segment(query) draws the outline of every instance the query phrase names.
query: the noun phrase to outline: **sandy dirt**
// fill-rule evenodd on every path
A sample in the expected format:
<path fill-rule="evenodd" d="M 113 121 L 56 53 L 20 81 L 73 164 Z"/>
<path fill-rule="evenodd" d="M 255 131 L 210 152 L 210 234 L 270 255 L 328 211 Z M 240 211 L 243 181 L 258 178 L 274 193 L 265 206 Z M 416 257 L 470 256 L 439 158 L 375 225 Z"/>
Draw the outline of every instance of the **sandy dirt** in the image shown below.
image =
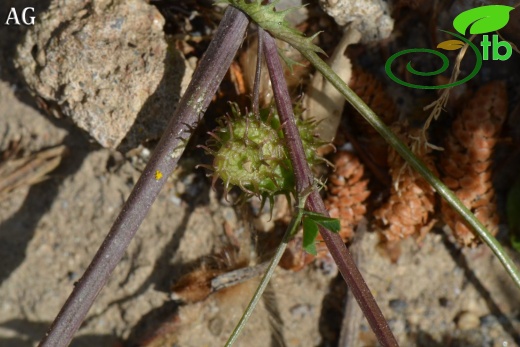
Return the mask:
<path fill-rule="evenodd" d="M 37 344 L 98 248 L 139 176 L 139 165 L 95 144 L 85 134 L 66 122 L 46 115 L 37 108 L 12 66 L 12 53 L 24 29 L 0 26 L 0 144 L 3 151 L 10 140 L 21 138 L 26 153 L 61 144 L 68 146 L 69 153 L 47 180 L 32 186 L 18 189 L 0 198 L 0 347 L 29 347 Z M 244 247 L 250 247 L 256 237 L 254 231 L 249 233 L 251 222 L 240 209 L 232 206 L 212 191 L 203 171 L 194 169 L 194 158 L 185 157 L 182 166 L 169 181 L 153 206 L 124 257 L 98 298 L 71 346 L 133 346 L 156 327 L 169 321 L 173 327 L 155 346 L 219 346 L 223 344 L 254 290 L 254 281 L 211 296 L 202 302 L 180 306 L 169 299 L 171 284 L 196 267 L 197 261 L 213 257 L 229 245 L 224 228 L 229 225 Z M 459 250 L 443 230 L 430 233 L 419 245 L 413 240 L 403 241 L 400 259 L 394 264 L 377 247 L 377 235 L 367 232 L 356 251 L 362 272 L 401 346 L 520 346 L 520 294 L 487 247 Z M 346 287 L 339 278 L 314 264 L 297 273 L 279 269 L 264 299 L 236 346 L 337 346 L 346 304 Z M 349 320 L 354 322 L 356 333 L 350 346 L 377 346 L 365 321 L 349 307 Z M 0 14 L 4 14 L 15 1 L 9 0 L 0 4 Z"/>

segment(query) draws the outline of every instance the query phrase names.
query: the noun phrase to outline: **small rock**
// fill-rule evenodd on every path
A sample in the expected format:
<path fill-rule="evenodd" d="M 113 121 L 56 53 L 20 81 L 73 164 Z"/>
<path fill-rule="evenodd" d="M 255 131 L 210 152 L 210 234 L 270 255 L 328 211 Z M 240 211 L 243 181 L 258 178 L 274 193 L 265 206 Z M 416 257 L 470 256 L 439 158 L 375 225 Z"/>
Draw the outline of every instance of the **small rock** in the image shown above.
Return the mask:
<path fill-rule="evenodd" d="M 217 316 L 209 321 L 208 324 L 208 328 L 212 335 L 217 336 L 219 336 L 222 332 L 223 327 L 223 323 L 222 318 Z"/>
<path fill-rule="evenodd" d="M 271 217 L 270 213 L 263 213 L 258 217 L 253 220 L 253 224 L 255 228 L 255 230 L 263 232 L 266 232 L 271 230 L 274 228 L 275 224 L 274 220 Z"/>
<path fill-rule="evenodd" d="M 457 328 L 461 330 L 469 330 L 478 328 L 480 325 L 480 320 L 478 316 L 472 312 L 466 311 L 467 312 L 463 312 L 458 316 L 457 323 Z"/>
<path fill-rule="evenodd" d="M 449 307 L 453 304 L 452 303 L 449 299 L 445 297 L 440 297 L 438 301 L 439 301 L 439 305 L 442 307 Z"/>
<path fill-rule="evenodd" d="M 407 302 L 403 300 L 399 299 L 393 299 L 389 301 L 389 307 L 394 311 L 397 313 L 402 313 L 405 311 L 408 306 Z"/>
<path fill-rule="evenodd" d="M 394 22 L 389 13 L 388 5 L 385 1 L 379 0 L 320 0 L 320 5 L 326 13 L 330 15 L 340 25 L 345 25 L 355 21 L 354 28 L 362 33 L 362 37 L 361 42 L 366 43 L 374 41 L 378 41 L 386 38 L 392 33 Z"/>
<path fill-rule="evenodd" d="M 191 75 L 191 70 L 180 53 L 167 44 L 163 31 L 164 19 L 155 7 L 142 0 L 73 0 L 69 1 L 53 0 L 48 10 L 38 17 L 38 22 L 30 28 L 17 50 L 16 65 L 21 72 L 31 90 L 52 114 L 71 118 L 76 125 L 85 130 L 104 147 L 116 148 L 132 128 L 127 147 L 133 148 L 141 141 L 159 136 L 177 101 Z"/>
<path fill-rule="evenodd" d="M 480 323 L 481 321 L 482 326 L 491 326 L 498 323 L 497 317 L 491 314 L 488 314 L 480 318 Z"/>
<path fill-rule="evenodd" d="M 311 305 L 307 304 L 297 304 L 290 308 L 289 310 L 292 316 L 293 316 L 298 319 L 302 319 L 307 316 L 313 313 L 313 308 Z"/>

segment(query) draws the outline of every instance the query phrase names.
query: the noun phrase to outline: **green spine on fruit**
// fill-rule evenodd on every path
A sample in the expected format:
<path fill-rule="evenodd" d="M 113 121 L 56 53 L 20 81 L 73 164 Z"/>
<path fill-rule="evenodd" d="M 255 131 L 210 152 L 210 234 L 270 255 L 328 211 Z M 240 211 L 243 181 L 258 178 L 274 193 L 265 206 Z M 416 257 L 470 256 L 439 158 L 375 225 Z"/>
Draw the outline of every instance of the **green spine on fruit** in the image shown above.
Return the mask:
<path fill-rule="evenodd" d="M 236 104 L 232 104 L 232 115 L 224 117 L 218 121 L 219 125 L 211 134 L 212 138 L 208 144 L 207 151 L 214 155 L 213 166 L 213 183 L 219 178 L 225 183 L 226 192 L 233 186 L 239 186 L 247 196 L 257 196 L 270 199 L 273 195 L 294 193 L 295 187 L 294 174 L 285 143 L 278 114 L 272 109 L 265 109 L 260 111 L 260 115 L 256 115 L 251 112 L 242 115 Z M 307 159 L 311 167 L 320 160 L 316 153 L 316 148 L 323 144 L 314 135 L 314 124 L 310 122 L 305 122 L 297 118 L 297 123 Z"/>

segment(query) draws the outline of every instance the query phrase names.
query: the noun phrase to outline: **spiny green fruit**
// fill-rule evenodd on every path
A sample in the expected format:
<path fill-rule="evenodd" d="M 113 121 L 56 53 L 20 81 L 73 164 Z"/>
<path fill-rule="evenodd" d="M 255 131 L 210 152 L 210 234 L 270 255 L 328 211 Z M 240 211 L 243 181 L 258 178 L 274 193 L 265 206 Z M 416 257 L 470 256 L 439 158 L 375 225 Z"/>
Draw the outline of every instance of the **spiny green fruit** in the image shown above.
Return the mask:
<path fill-rule="evenodd" d="M 205 149 L 214 156 L 213 166 L 208 168 L 213 169 L 213 183 L 219 178 L 224 182 L 227 191 L 233 186 L 238 186 L 244 191 L 247 197 L 255 195 L 264 198 L 271 199 L 273 195 L 294 193 L 295 187 L 294 175 L 286 146 L 284 141 L 279 118 L 274 109 L 263 109 L 258 116 L 250 112 L 242 116 L 236 104 L 232 104 L 232 115 L 218 120 L 219 126 L 210 134 L 212 138 Z M 323 144 L 314 136 L 314 124 L 297 120 L 297 124 L 310 167 L 321 159 L 316 154 L 317 147 Z"/>

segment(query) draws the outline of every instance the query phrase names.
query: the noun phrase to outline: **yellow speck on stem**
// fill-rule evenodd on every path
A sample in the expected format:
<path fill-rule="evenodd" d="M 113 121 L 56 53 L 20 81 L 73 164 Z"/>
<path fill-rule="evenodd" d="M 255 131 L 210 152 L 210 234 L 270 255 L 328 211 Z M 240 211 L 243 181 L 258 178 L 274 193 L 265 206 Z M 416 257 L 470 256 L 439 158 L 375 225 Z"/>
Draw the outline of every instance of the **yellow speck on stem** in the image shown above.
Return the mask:
<path fill-rule="evenodd" d="M 157 182 L 158 181 L 163 177 L 163 173 L 159 170 L 156 170 L 155 174 L 155 178 Z"/>

